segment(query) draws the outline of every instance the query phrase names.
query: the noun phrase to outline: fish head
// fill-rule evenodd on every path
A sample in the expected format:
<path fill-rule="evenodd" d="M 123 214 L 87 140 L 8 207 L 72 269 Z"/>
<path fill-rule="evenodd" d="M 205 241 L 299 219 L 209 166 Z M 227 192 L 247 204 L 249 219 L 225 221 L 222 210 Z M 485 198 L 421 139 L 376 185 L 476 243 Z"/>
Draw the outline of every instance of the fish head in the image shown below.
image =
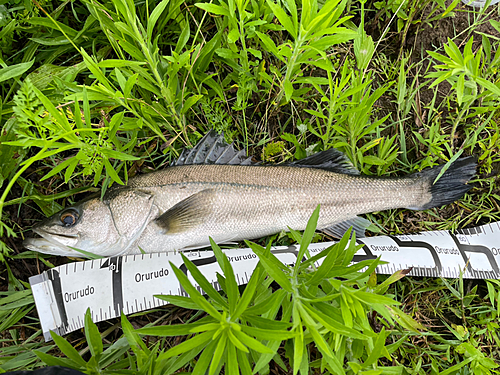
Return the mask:
<path fill-rule="evenodd" d="M 103 257 L 123 255 L 130 248 L 143 232 L 147 225 L 157 214 L 157 207 L 153 205 L 154 199 L 153 195 L 143 191 L 124 188 L 109 191 L 103 200 L 95 196 L 63 210 L 53 215 L 32 228 L 33 232 L 42 237 L 25 239 L 24 246 L 31 250 L 54 255 L 69 256 L 86 256 L 74 248 Z"/>
<path fill-rule="evenodd" d="M 82 256 L 83 254 L 71 248 L 75 248 L 101 256 L 118 252 L 125 245 L 114 224 L 109 205 L 97 198 L 92 198 L 64 209 L 35 225 L 32 229 L 41 238 L 29 238 L 24 241 L 24 246 L 31 250 L 54 255 L 71 256 Z"/>

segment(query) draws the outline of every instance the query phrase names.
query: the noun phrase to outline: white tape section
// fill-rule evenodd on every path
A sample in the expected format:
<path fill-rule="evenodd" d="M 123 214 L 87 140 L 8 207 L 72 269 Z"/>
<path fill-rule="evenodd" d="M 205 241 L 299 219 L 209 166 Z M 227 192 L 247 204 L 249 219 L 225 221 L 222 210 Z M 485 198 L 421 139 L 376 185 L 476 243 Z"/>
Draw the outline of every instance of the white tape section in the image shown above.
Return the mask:
<path fill-rule="evenodd" d="M 154 254 L 134 255 L 72 263 L 57 267 L 30 278 L 33 293 L 45 339 L 51 340 L 50 329 L 61 335 L 83 328 L 85 311 L 90 308 L 94 322 L 119 317 L 121 311 L 130 314 L 164 305 L 164 301 L 154 298 L 155 294 L 185 295 L 170 266 L 169 261 L 187 273 L 186 268 L 179 253 L 152 253 Z M 478 227 L 459 231 L 454 234 L 447 231 L 436 231 L 410 235 L 369 237 L 358 241 L 364 247 L 354 255 L 354 262 L 381 257 L 387 264 L 377 267 L 376 272 L 382 274 L 391 274 L 398 270 L 412 268 L 409 276 L 457 278 L 462 270 L 464 278 L 481 279 L 500 279 L 500 222 Z M 249 249 L 224 250 L 230 261 L 240 285 L 247 283 L 258 261 L 258 257 Z M 211 250 L 184 252 L 218 290 L 216 272 L 222 273 Z M 299 247 L 274 247 L 272 251 L 284 264 L 295 264 Z M 310 244 L 309 251 L 313 255 L 331 246 L 334 242 Z"/>

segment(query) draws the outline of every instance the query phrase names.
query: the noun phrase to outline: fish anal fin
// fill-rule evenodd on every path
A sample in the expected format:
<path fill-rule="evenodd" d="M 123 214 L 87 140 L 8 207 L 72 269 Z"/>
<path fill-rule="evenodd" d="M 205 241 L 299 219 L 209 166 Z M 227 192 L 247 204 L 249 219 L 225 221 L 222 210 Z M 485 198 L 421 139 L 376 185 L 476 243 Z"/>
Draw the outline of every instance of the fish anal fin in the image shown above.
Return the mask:
<path fill-rule="evenodd" d="M 180 233 L 192 229 L 204 222 L 206 218 L 212 211 L 212 204 L 215 193 L 214 189 L 206 189 L 192 195 L 176 204 L 156 219 L 156 223 L 168 234 Z"/>
<path fill-rule="evenodd" d="M 356 217 L 348 219 L 325 228 L 319 230 L 327 234 L 340 239 L 351 226 L 356 233 L 356 237 L 361 238 L 365 237 L 365 230 L 371 226 L 372 226 L 372 223 L 366 219 L 356 216 Z"/>

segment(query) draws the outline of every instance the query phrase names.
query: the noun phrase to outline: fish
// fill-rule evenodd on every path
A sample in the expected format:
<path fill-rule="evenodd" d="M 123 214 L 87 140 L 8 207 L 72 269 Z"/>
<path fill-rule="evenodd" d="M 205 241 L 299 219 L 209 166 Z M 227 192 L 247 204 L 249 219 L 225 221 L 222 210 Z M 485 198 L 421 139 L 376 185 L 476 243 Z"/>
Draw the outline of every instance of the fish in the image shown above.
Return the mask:
<path fill-rule="evenodd" d="M 113 186 L 102 196 L 92 196 L 55 214 L 34 226 L 32 230 L 37 236 L 25 239 L 24 245 L 27 249 L 47 254 L 82 257 L 87 253 L 105 257 L 135 254 L 190 250 L 210 246 L 210 237 L 219 244 L 256 239 L 291 229 L 304 230 L 315 208 L 320 205 L 317 229 L 339 238 L 352 226 L 358 237 L 363 237 L 371 222 L 358 215 L 391 209 L 402 208 L 414 210 L 424 210 L 449 204 L 462 197 L 472 186 L 469 182 L 476 172 L 476 160 L 473 156 L 457 159 L 442 173 L 443 164 L 401 177 L 374 177 L 360 174 L 344 154 L 336 149 L 321 151 L 303 159 L 283 164 L 269 165 L 254 163 L 244 150 L 237 151 L 232 144 L 226 143 L 223 135 L 212 130 L 206 134 L 194 148 L 183 150 L 179 158 L 167 168 L 131 178 L 127 185 Z"/>

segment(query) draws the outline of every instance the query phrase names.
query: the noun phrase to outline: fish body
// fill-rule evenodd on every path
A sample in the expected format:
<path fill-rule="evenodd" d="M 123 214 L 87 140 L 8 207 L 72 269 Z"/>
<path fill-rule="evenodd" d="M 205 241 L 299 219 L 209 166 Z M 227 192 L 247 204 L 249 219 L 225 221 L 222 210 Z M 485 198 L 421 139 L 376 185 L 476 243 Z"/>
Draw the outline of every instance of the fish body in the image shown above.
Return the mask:
<path fill-rule="evenodd" d="M 315 208 L 321 205 L 317 229 L 339 236 L 352 225 L 359 236 L 370 223 L 357 215 L 365 213 L 395 208 L 425 209 L 449 203 L 459 198 L 471 187 L 466 183 L 475 172 L 475 161 L 471 158 L 459 159 L 433 184 L 440 170 L 438 167 L 401 178 L 379 178 L 359 175 L 338 150 L 329 150 L 287 165 L 267 166 L 251 165 L 248 158 L 221 141 L 221 137 L 210 132 L 187 156 L 183 154 L 177 164 L 166 169 L 132 178 L 127 185 L 111 188 L 102 199 L 94 197 L 59 212 L 32 229 L 43 238 L 26 239 L 25 245 L 28 249 L 56 255 L 82 255 L 75 248 L 102 256 L 114 256 L 131 254 L 185 250 L 207 246 L 211 236 L 217 244 L 264 237 L 287 229 L 303 230 Z"/>

